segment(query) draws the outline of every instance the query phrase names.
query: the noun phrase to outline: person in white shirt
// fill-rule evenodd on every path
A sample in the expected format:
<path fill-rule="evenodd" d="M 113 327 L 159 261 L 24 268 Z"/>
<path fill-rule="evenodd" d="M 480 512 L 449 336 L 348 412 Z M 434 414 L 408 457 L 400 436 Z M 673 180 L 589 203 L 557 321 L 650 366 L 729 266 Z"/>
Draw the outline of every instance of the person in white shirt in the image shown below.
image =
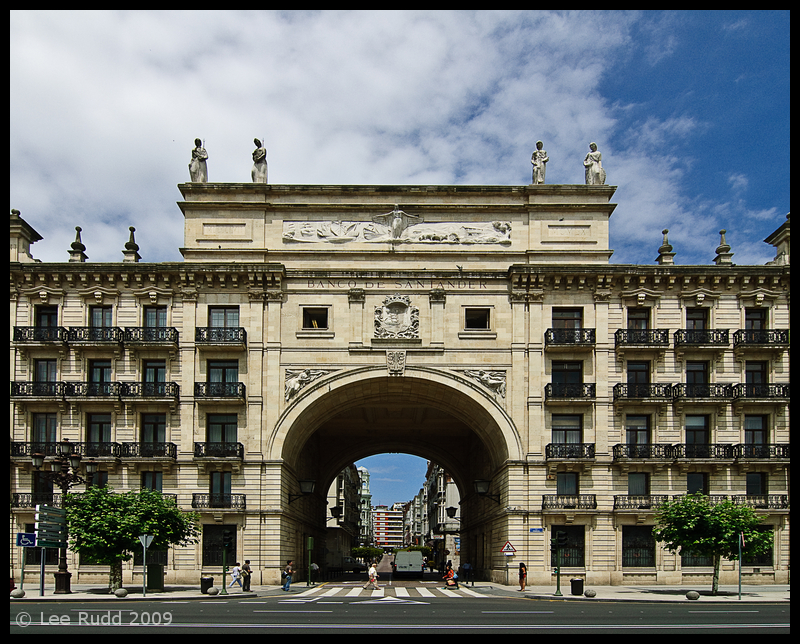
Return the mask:
<path fill-rule="evenodd" d="M 371 586 L 375 589 L 379 589 L 377 581 L 378 576 L 377 571 L 375 566 L 375 562 L 372 562 L 368 571 L 369 579 L 368 583 L 363 586 L 365 590 L 369 584 Z"/>

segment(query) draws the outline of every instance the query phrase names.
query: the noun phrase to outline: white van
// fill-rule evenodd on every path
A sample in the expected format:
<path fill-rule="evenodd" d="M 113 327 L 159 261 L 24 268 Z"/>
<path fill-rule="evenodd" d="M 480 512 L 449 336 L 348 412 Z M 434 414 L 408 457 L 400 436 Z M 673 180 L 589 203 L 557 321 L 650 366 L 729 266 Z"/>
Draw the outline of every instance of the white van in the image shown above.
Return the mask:
<path fill-rule="evenodd" d="M 395 556 L 394 565 L 395 563 L 395 574 L 399 576 L 412 576 L 423 577 L 423 556 L 421 552 L 417 551 L 399 551 Z"/>

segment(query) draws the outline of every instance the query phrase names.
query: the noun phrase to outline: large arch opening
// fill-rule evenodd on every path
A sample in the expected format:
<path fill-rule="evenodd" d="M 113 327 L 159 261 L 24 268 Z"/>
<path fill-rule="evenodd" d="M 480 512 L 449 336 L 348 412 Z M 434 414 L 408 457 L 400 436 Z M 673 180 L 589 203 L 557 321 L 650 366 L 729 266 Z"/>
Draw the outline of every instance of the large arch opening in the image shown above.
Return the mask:
<path fill-rule="evenodd" d="M 269 443 L 270 455 L 282 465 L 282 485 L 290 495 L 296 491 L 297 481 L 310 479 L 317 482 L 316 495 L 286 506 L 284 520 L 293 524 L 289 531 L 299 535 L 317 535 L 324 540 L 326 512 L 324 495 L 331 483 L 346 466 L 368 456 L 389 452 L 407 453 L 433 461 L 445 469 L 457 485 L 461 498 L 461 541 L 473 561 L 480 562 L 488 556 L 485 549 L 492 531 L 496 535 L 506 532 L 507 516 L 502 509 L 502 500 L 508 497 L 509 465 L 520 462 L 520 439 L 512 421 L 499 403 L 476 384 L 458 375 L 425 368 L 407 368 L 404 377 L 388 376 L 385 368 L 364 368 L 314 382 L 281 416 Z M 480 479 L 493 481 L 492 495 L 496 500 L 476 497 L 473 482 Z M 492 567 L 487 559 L 483 567 Z"/>

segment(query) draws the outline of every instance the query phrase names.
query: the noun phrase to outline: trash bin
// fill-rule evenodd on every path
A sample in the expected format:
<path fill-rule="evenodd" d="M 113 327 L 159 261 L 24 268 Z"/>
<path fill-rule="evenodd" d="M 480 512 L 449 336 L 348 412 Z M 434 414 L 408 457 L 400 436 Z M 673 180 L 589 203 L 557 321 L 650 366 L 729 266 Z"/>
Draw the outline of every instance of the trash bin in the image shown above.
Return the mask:
<path fill-rule="evenodd" d="M 156 591 L 164 591 L 164 566 L 161 564 L 147 564 L 147 570 L 146 589 Z"/>
<path fill-rule="evenodd" d="M 571 586 L 571 595 L 582 595 L 584 591 L 584 580 L 580 578 L 575 578 L 570 580 Z"/>
<path fill-rule="evenodd" d="M 214 579 L 213 577 L 201 577 L 201 594 L 207 594 L 209 588 L 213 587 Z"/>

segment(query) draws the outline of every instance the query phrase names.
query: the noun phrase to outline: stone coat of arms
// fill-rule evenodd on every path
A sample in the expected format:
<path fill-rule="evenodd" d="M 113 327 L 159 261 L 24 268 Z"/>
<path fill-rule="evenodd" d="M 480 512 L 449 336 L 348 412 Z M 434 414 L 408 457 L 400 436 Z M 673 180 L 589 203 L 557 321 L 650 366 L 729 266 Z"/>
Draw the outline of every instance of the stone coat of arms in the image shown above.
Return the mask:
<path fill-rule="evenodd" d="M 419 338 L 419 308 L 411 305 L 409 296 L 394 294 L 386 297 L 382 305 L 375 308 L 375 338 L 397 338 L 414 339 Z"/>

